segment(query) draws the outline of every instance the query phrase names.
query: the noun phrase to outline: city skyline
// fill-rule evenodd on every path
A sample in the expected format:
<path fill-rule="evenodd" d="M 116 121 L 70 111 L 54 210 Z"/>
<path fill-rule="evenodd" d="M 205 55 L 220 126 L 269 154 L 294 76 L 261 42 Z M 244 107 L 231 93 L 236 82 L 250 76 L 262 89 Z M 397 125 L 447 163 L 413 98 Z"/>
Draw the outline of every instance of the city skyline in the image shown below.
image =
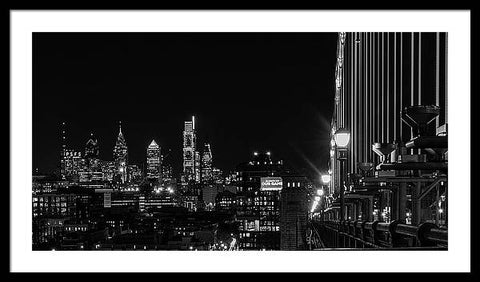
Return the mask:
<path fill-rule="evenodd" d="M 55 144 L 35 141 L 53 137 L 39 129 L 47 125 L 45 116 L 73 121 L 68 130 L 66 121 L 61 122 L 60 154 L 49 155 L 49 160 L 54 163 L 60 155 L 60 179 L 38 172 L 33 174 L 32 196 L 34 249 L 142 250 L 314 250 L 332 248 L 448 248 L 448 166 L 447 33 L 338 32 L 336 44 L 334 76 L 329 83 L 322 84 L 323 92 L 311 91 L 328 76 L 312 58 L 304 65 L 298 47 L 313 34 L 208 34 L 163 34 L 158 38 L 159 34 L 94 34 L 36 34 L 36 52 L 46 52 L 36 58 L 34 86 L 38 95 L 58 76 L 62 82 L 50 85 L 53 94 L 44 99 L 34 98 L 34 145 L 54 148 Z M 117 133 L 113 149 L 101 148 L 101 138 L 110 128 L 97 132 L 92 130 L 83 152 L 76 143 L 83 138 L 69 136 L 83 125 L 101 127 L 119 117 Z M 85 52 L 71 46 L 64 52 L 65 40 L 80 47 L 96 41 L 114 43 L 111 48 L 120 48 L 116 54 L 109 49 L 110 62 L 102 56 L 106 45 Z M 175 50 L 167 57 L 157 57 L 142 48 L 158 47 L 159 43 L 187 49 L 197 54 Z M 42 41 L 55 42 L 55 37 L 60 41 L 53 52 L 65 66 L 61 74 L 54 58 L 46 68 L 48 54 Z M 75 85 L 90 92 L 77 97 L 54 92 Z M 302 68 L 313 68 L 323 78 L 303 77 Z M 69 56 L 76 50 L 82 53 L 75 65 Z M 339 240 L 340 232 L 347 230 L 355 236 Z M 380 231 L 386 231 L 389 239 L 383 242 L 378 236 Z M 330 86 L 334 86 L 334 99 L 327 99 Z M 168 81 L 170 73 L 176 74 L 181 81 Z M 331 116 L 322 102 L 331 103 Z M 134 121 L 127 131 L 124 120 Z M 164 74 L 155 71 L 162 62 Z M 118 94 L 113 95 L 112 85 L 117 85 Z M 358 227 L 363 229 L 361 237 L 356 237 Z M 286 50 L 294 53 L 279 58 Z M 289 82 L 277 83 L 282 76 Z M 83 71 L 79 78 L 71 75 Z M 193 81 L 205 83 L 192 86 Z M 150 43 L 138 43 L 139 38 Z M 164 87 L 167 94 L 158 93 Z"/>
<path fill-rule="evenodd" d="M 269 150 L 278 157 L 286 159 L 298 170 L 306 172 L 311 177 L 327 169 L 329 121 L 334 92 L 332 64 L 335 52 L 334 33 L 229 34 L 128 34 L 34 34 L 35 53 L 34 66 L 34 101 L 33 156 L 33 168 L 46 173 L 59 169 L 57 163 L 49 157 L 60 149 L 60 122 L 67 122 L 67 134 L 73 148 L 82 148 L 91 132 L 97 136 L 101 159 L 111 159 L 119 120 L 129 147 L 128 157 L 134 163 L 141 164 L 146 162 L 145 149 L 153 138 L 163 148 L 171 149 L 175 175 L 181 172 L 182 152 L 181 134 L 183 122 L 193 115 L 199 119 L 197 123 L 199 144 L 210 143 L 217 166 L 225 171 L 233 170 L 239 161 L 245 161 L 254 150 Z M 196 91 L 177 80 L 181 75 L 198 86 Z M 290 82 L 279 86 L 271 81 L 291 76 Z M 168 59 L 161 50 L 169 50 L 172 58 Z M 114 95 L 116 91 L 123 93 L 131 91 L 132 95 Z M 300 102 L 292 108 L 290 98 Z M 41 115 L 45 108 L 52 114 Z M 312 55 L 318 60 L 307 60 Z M 78 109 L 79 115 L 70 109 Z M 138 89 L 132 90 L 134 83 Z M 318 90 L 325 95 L 317 95 Z M 81 93 L 82 98 L 74 98 Z"/>

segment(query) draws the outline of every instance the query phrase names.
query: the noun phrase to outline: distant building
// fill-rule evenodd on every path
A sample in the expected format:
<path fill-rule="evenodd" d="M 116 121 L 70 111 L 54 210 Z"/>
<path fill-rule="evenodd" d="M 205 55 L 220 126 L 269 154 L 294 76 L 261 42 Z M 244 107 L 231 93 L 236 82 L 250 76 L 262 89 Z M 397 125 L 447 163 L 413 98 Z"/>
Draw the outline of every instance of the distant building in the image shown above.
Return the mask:
<path fill-rule="evenodd" d="M 87 142 L 85 146 L 85 158 L 90 159 L 98 159 L 99 157 L 99 149 L 98 140 L 95 138 L 94 137 L 92 132 L 90 138 Z"/>
<path fill-rule="evenodd" d="M 201 179 L 202 183 L 210 183 L 213 181 L 212 162 L 213 158 L 211 149 L 210 144 L 206 143 L 205 142 L 201 158 Z"/>
<path fill-rule="evenodd" d="M 196 143 L 195 122 L 195 118 L 193 115 L 191 121 L 185 121 L 184 125 L 183 138 L 183 168 L 182 183 L 185 185 L 191 182 L 196 182 L 196 169 L 197 171 L 196 162 Z"/>
<path fill-rule="evenodd" d="M 131 164 L 127 166 L 128 176 L 128 180 L 133 183 L 140 183 L 143 179 L 143 174 L 142 170 L 138 165 L 134 164 Z"/>
<path fill-rule="evenodd" d="M 128 155 L 128 150 L 125 138 L 124 138 L 121 127 L 121 122 L 119 128 L 119 132 L 115 146 L 113 151 L 113 155 L 115 164 L 115 180 L 121 183 L 125 183 L 127 180 L 128 173 L 127 175 Z"/>
<path fill-rule="evenodd" d="M 159 145 L 153 139 L 147 149 L 147 170 L 146 175 L 147 179 L 154 181 L 159 184 L 161 183 L 161 177 L 162 173 L 161 166 L 161 149 Z"/>
<path fill-rule="evenodd" d="M 116 170 L 115 167 L 115 162 L 113 161 L 105 161 L 101 160 L 100 163 L 101 169 L 103 173 L 104 179 L 103 177 L 103 181 L 109 181 L 109 182 L 113 181 Z"/>
<path fill-rule="evenodd" d="M 236 199 L 235 194 L 229 191 L 225 191 L 218 193 L 215 199 L 215 210 L 221 212 L 234 212 L 236 207 L 235 202 L 236 204 Z"/>
<path fill-rule="evenodd" d="M 265 153 L 255 153 L 251 161 L 240 164 L 237 168 L 238 175 L 236 183 L 238 190 L 236 197 L 236 217 L 239 224 L 239 245 L 240 249 L 267 250 L 280 250 L 280 229 L 279 225 L 280 209 L 280 192 L 282 188 L 282 176 L 286 172 L 282 160 L 276 161 L 272 160 L 269 152 Z"/>
<path fill-rule="evenodd" d="M 171 156 L 171 150 L 169 149 L 165 155 L 161 154 L 161 163 L 162 177 L 161 175 L 163 185 L 171 185 L 176 184 L 176 181 L 173 175 L 173 170 Z"/>
<path fill-rule="evenodd" d="M 64 165 L 64 169 L 63 170 L 65 179 L 76 181 L 78 181 L 79 173 L 79 172 L 85 164 L 85 159 L 82 158 L 81 152 L 73 150 L 74 149 L 66 149 L 64 152 L 63 159 L 62 161 Z"/>
<path fill-rule="evenodd" d="M 214 183 L 219 184 L 223 184 L 224 182 L 223 171 L 218 168 L 214 168 L 216 167 L 212 168 L 212 179 Z"/>
<path fill-rule="evenodd" d="M 180 198 L 180 205 L 183 207 L 188 209 L 188 211 L 192 212 L 196 212 L 199 208 L 200 200 L 198 195 L 188 194 L 184 195 L 181 195 Z"/>
<path fill-rule="evenodd" d="M 39 217 L 52 216 L 75 216 L 76 202 L 75 203 L 76 196 L 73 194 L 65 194 L 49 193 L 44 194 L 38 194 L 32 196 L 32 202 L 33 218 Z"/>
<path fill-rule="evenodd" d="M 82 183 L 89 182 L 99 182 L 104 180 L 104 174 L 102 170 L 102 166 L 101 161 L 99 158 L 99 149 L 98 140 L 94 137 L 92 132 L 90 137 L 86 143 L 85 148 L 85 154 L 82 160 L 81 166 L 78 172 L 78 181 Z"/>
<path fill-rule="evenodd" d="M 62 180 L 66 180 L 67 178 L 67 171 L 66 154 L 67 150 L 66 139 L 65 122 L 62 122 L 61 135 L 61 142 L 62 146 L 61 149 L 60 160 L 61 164 L 60 173 Z"/>
<path fill-rule="evenodd" d="M 213 205 L 215 204 L 215 200 L 218 193 L 218 189 L 217 185 L 211 184 L 207 184 L 209 185 L 204 185 L 202 189 L 202 199 L 206 206 Z"/>
<path fill-rule="evenodd" d="M 306 237 L 306 232 L 308 220 L 308 206 L 309 192 L 308 187 L 310 183 L 307 180 L 305 176 L 289 175 L 282 176 L 283 186 L 281 193 L 280 216 L 280 250 L 307 250 Z"/>
<path fill-rule="evenodd" d="M 200 183 L 201 179 L 201 155 L 199 151 L 195 151 L 195 183 Z"/>

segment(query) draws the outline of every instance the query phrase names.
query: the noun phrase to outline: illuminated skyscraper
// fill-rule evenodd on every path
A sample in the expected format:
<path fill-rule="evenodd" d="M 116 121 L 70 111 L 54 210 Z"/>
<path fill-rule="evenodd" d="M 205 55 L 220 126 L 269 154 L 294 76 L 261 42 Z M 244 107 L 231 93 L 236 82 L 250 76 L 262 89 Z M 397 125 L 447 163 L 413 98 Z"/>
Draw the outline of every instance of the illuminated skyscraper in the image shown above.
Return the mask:
<path fill-rule="evenodd" d="M 212 180 L 212 154 L 210 144 L 206 143 L 205 142 L 202 154 L 201 163 L 201 170 L 202 176 L 201 174 L 201 179 L 203 183 L 210 183 Z"/>
<path fill-rule="evenodd" d="M 64 181 L 66 178 L 66 150 L 67 152 L 66 145 L 65 122 L 62 122 L 62 127 L 61 142 L 62 146 L 61 153 L 61 177 Z"/>
<path fill-rule="evenodd" d="M 126 182 L 127 180 L 128 150 L 125 139 L 122 132 L 121 127 L 121 121 L 119 127 L 119 132 L 115 146 L 113 151 L 113 155 L 115 164 L 115 180 L 116 180 L 122 183 Z"/>
<path fill-rule="evenodd" d="M 162 180 L 162 184 L 167 185 L 171 185 L 176 182 L 174 177 L 173 176 L 172 159 L 171 155 L 171 151 L 169 148 L 165 154 L 166 155 L 161 155 L 161 166 L 162 174 L 161 178 Z"/>
<path fill-rule="evenodd" d="M 65 149 L 64 154 L 63 160 L 64 168 L 64 174 L 61 176 L 64 176 L 64 179 L 73 180 L 75 181 L 78 180 L 78 174 L 81 169 L 85 166 L 85 159 L 82 158 L 81 153 L 81 152 L 73 150 L 74 149 Z"/>
<path fill-rule="evenodd" d="M 185 184 L 196 180 L 196 145 L 195 122 L 195 118 L 196 117 L 192 116 L 192 121 L 185 121 L 184 125 L 183 138 L 183 173 L 182 182 Z"/>
<path fill-rule="evenodd" d="M 79 173 L 79 182 L 88 182 L 98 180 L 103 180 L 104 176 L 103 175 L 102 168 L 99 157 L 99 151 L 98 140 L 94 136 L 92 132 L 90 137 L 86 143 L 85 148 L 85 153 Z"/>
<path fill-rule="evenodd" d="M 200 183 L 201 179 L 201 155 L 199 151 L 195 151 L 195 181 L 196 183 Z"/>
<path fill-rule="evenodd" d="M 137 184 L 141 182 L 143 178 L 143 175 L 142 168 L 135 164 L 131 164 L 127 166 L 128 172 L 128 178 L 130 183 L 137 183 Z"/>
<path fill-rule="evenodd" d="M 66 135 L 65 122 L 62 122 L 62 135 L 61 164 L 61 176 L 63 180 L 78 180 L 78 173 L 83 165 L 84 161 L 81 155 L 81 152 L 71 149 L 67 148 L 66 139 Z"/>
<path fill-rule="evenodd" d="M 150 144 L 147 149 L 147 177 L 148 179 L 158 181 L 156 182 L 161 183 L 161 149 L 159 145 L 153 140 Z"/>
<path fill-rule="evenodd" d="M 90 159 L 88 158 L 97 159 L 99 158 L 99 148 L 98 141 L 94 136 L 92 132 L 90 138 L 87 142 L 85 146 L 85 158 Z"/>

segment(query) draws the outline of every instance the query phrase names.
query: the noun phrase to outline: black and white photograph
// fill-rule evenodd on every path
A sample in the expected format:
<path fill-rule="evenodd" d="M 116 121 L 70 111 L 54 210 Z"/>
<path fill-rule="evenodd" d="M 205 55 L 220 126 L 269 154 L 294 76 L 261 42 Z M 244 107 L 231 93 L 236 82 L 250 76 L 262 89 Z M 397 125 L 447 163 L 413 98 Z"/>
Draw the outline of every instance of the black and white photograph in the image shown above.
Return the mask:
<path fill-rule="evenodd" d="M 292 255 L 327 256 L 333 253 L 370 255 L 415 256 L 446 256 L 458 248 L 457 242 L 469 234 L 455 232 L 460 223 L 451 214 L 458 215 L 457 207 L 469 203 L 470 186 L 449 178 L 449 154 L 458 121 L 449 122 L 459 109 L 449 108 L 460 96 L 469 98 L 470 93 L 452 93 L 452 86 L 458 74 L 469 79 L 469 68 L 459 69 L 452 59 L 459 52 L 456 33 L 444 28 L 386 30 L 382 27 L 358 29 L 299 30 L 235 29 L 175 29 L 117 30 L 82 28 L 52 30 L 36 24 L 27 38 L 30 62 L 27 72 L 30 79 L 24 86 L 31 95 L 24 105 L 28 105 L 28 163 L 23 169 L 25 187 L 9 187 L 23 191 L 24 215 L 10 219 L 28 231 L 21 235 L 28 243 L 22 252 L 37 256 L 66 257 L 96 253 L 114 256 L 150 256 L 174 254 L 178 259 L 223 254 L 239 259 L 259 255 L 287 258 Z M 450 156 L 457 169 L 470 164 L 455 156 Z M 229 16 L 217 10 L 204 23 L 208 28 L 217 16 Z M 55 10 L 53 17 L 63 13 Z M 163 11 L 158 18 L 170 12 Z"/>

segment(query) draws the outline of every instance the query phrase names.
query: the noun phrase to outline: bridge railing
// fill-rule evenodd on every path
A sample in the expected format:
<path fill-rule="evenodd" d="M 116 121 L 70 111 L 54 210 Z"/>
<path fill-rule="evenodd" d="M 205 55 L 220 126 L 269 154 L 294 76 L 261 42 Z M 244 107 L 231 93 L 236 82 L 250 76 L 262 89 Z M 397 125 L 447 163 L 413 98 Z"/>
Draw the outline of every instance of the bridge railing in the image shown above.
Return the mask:
<path fill-rule="evenodd" d="M 368 248 L 373 249 L 384 248 L 407 249 L 448 249 L 448 230 L 440 228 L 434 224 L 430 223 L 424 223 L 418 226 L 414 226 L 395 221 L 389 223 L 376 221 L 371 222 L 361 221 L 314 221 L 312 223 L 321 239 L 325 248 Z"/>

